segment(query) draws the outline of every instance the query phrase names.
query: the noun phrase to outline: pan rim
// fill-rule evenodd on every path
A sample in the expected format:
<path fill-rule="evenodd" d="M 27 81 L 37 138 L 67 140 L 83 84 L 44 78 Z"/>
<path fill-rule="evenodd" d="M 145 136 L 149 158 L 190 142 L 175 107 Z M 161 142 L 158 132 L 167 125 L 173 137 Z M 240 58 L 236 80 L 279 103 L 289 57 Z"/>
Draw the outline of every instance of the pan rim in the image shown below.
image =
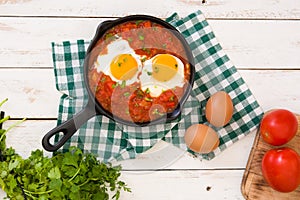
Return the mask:
<path fill-rule="evenodd" d="M 143 126 L 152 125 L 164 122 L 168 122 L 176 118 L 180 115 L 182 108 L 185 103 L 190 95 L 194 82 L 195 67 L 194 58 L 191 49 L 183 35 L 173 26 L 167 22 L 159 18 L 153 16 L 147 15 L 130 15 L 116 19 L 112 20 L 108 20 L 103 22 L 98 25 L 95 35 L 88 47 L 85 58 L 83 68 L 84 66 L 84 78 L 85 88 L 87 89 L 89 101 L 93 102 L 88 105 L 94 105 L 97 115 L 103 115 L 109 118 L 115 122 L 130 126 Z M 177 37 L 182 44 L 186 54 L 187 60 L 190 66 L 190 75 L 186 89 L 177 106 L 173 112 L 167 113 L 163 116 L 156 119 L 145 122 L 140 122 L 128 121 L 114 115 L 110 112 L 103 108 L 99 102 L 98 102 L 89 85 L 88 71 L 89 67 L 89 60 L 90 54 L 100 38 L 104 35 L 106 31 L 112 28 L 117 25 L 124 23 L 128 21 L 132 21 L 135 20 L 149 20 L 153 22 L 157 23 L 161 25 L 167 29 L 171 30 L 173 34 Z M 174 118 L 174 114 L 176 117 Z"/>

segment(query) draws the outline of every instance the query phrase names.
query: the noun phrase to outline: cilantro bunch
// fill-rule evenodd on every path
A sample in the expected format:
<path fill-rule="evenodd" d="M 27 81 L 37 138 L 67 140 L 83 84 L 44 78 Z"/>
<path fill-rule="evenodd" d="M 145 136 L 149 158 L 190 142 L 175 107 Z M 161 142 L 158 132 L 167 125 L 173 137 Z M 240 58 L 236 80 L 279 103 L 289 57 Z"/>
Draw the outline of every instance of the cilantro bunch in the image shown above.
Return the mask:
<path fill-rule="evenodd" d="M 71 147 L 68 152 L 58 153 L 52 157 L 45 157 L 40 149 L 31 152 L 31 156 L 25 159 L 18 155 L 12 147 L 7 148 L 5 143 L 6 133 L 16 124 L 6 130 L 0 128 L 0 186 L 11 200 L 27 199 L 40 200 L 52 199 L 89 200 L 105 200 L 109 199 L 109 193 L 113 193 L 112 199 L 119 199 L 122 190 L 129 192 L 131 191 L 124 182 L 119 180 L 121 173 L 121 166 L 114 167 L 110 164 L 101 163 L 92 153 L 84 154 L 81 149 L 75 147 Z M 0 125 L 10 117 L 4 117 L 2 112 L 2 120 L 0 117 Z"/>

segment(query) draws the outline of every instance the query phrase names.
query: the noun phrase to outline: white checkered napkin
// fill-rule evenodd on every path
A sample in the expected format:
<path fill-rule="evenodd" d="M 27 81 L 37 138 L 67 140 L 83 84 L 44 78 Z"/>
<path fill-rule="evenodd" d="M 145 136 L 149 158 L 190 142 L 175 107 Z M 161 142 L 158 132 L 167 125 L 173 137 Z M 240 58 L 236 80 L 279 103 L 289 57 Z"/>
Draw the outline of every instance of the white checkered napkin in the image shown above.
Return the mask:
<path fill-rule="evenodd" d="M 56 86 L 58 90 L 63 93 L 60 100 L 58 116 L 58 124 L 60 124 L 64 121 L 70 118 L 84 108 L 87 102 L 88 98 L 84 83 L 83 72 L 83 64 L 87 47 L 90 41 L 77 40 L 79 41 L 72 42 L 52 43 L 52 44 L 55 78 L 56 78 Z M 71 146 L 75 146 L 79 147 L 87 152 L 91 152 L 98 155 L 101 160 L 107 161 L 115 157 L 120 157 L 120 152 L 126 152 L 126 156 L 123 158 L 134 158 L 136 154 L 131 144 L 128 143 L 127 140 L 122 137 L 123 133 L 112 121 L 105 117 L 97 116 L 90 120 L 80 128 L 64 146 L 61 150 L 66 151 Z M 54 141 L 58 141 L 61 137 L 56 136 Z"/>
<path fill-rule="evenodd" d="M 220 145 L 217 150 L 209 154 L 194 154 L 201 158 L 210 159 L 246 135 L 258 126 L 262 113 L 261 109 L 245 83 L 220 46 L 202 13 L 199 11 L 181 19 L 176 13 L 166 20 L 172 24 L 183 34 L 190 46 L 194 56 L 196 65 L 195 81 L 192 94 L 184 105 L 181 116 L 177 119 L 169 123 L 141 128 L 135 128 L 122 126 L 103 116 L 98 116 L 91 119 L 77 131 L 77 133 L 63 146 L 63 150 L 67 150 L 69 146 L 77 146 L 86 151 L 92 152 L 98 155 L 101 160 L 106 161 L 134 158 L 138 154 L 147 150 L 160 140 L 164 140 L 187 151 L 183 137 L 186 129 L 191 125 L 197 123 L 204 123 L 208 124 L 204 116 L 204 109 L 208 98 L 217 91 L 223 90 L 227 92 L 233 100 L 235 111 L 231 121 L 227 126 L 219 129 L 214 128 L 220 136 Z M 59 107 L 58 124 L 64 121 L 80 111 L 85 105 L 87 101 L 87 95 L 84 84 L 83 77 L 83 63 L 86 49 L 90 41 L 79 40 L 74 42 L 52 43 L 55 76 L 57 89 L 63 93 Z M 57 142 L 58 137 L 54 138 Z"/>
<path fill-rule="evenodd" d="M 77 146 L 86 151 L 97 154 L 101 160 L 106 161 L 119 160 L 124 159 L 133 158 L 139 153 L 146 151 L 159 141 L 163 139 L 166 133 L 176 125 L 176 123 L 168 123 L 156 125 L 152 125 L 147 127 L 138 127 L 122 126 L 103 116 L 96 116 L 90 120 L 77 131 L 67 143 L 63 146 L 62 151 L 66 151 L 71 146 Z M 87 92 L 85 88 L 83 74 L 83 64 L 86 50 L 90 41 L 79 40 L 74 42 L 53 43 L 52 46 L 53 52 L 54 68 L 56 80 L 56 86 L 59 91 L 63 93 L 60 102 L 58 120 L 58 124 L 70 118 L 75 114 L 82 110 L 86 104 L 88 99 Z M 185 104 L 182 110 L 182 115 L 186 115 L 190 113 L 195 105 L 199 107 L 199 102 L 195 98 L 193 99 L 190 97 Z M 54 141 L 58 141 L 60 137 L 56 136 Z"/>
<path fill-rule="evenodd" d="M 234 143 L 242 138 L 253 130 L 257 128 L 263 113 L 261 108 L 237 70 L 227 56 L 217 40 L 212 30 L 201 11 L 197 11 L 184 18 L 180 18 L 176 13 L 166 20 L 173 25 L 183 34 L 190 46 L 195 60 L 195 69 L 196 67 L 195 81 L 193 89 L 195 96 L 201 104 L 201 111 L 197 114 L 202 115 L 202 122 L 211 126 L 204 117 L 205 110 L 204 109 L 208 98 L 216 92 L 222 90 L 227 92 L 232 98 L 234 106 L 234 114 L 229 124 L 221 128 L 214 128 L 220 136 L 220 145 L 215 151 L 208 154 L 198 154 L 199 158 L 210 159 Z M 173 131 L 172 134 L 167 134 L 164 139 L 174 144 L 178 144 L 178 142 L 173 143 Z M 186 126 L 184 129 L 177 129 L 178 138 L 183 138 Z M 184 148 L 184 143 L 180 142 L 181 146 L 179 147 Z"/>

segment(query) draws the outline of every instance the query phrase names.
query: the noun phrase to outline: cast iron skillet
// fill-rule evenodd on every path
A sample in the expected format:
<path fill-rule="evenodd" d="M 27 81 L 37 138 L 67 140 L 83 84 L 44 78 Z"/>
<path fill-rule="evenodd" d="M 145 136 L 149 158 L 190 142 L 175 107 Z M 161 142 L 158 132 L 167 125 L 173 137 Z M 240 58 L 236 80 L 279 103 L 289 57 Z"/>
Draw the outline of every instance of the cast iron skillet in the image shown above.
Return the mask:
<path fill-rule="evenodd" d="M 88 102 L 85 108 L 71 118 L 61 124 L 50 131 L 44 136 L 42 140 L 42 144 L 45 150 L 50 151 L 55 151 L 62 147 L 69 138 L 86 122 L 91 118 L 96 115 L 103 115 L 113 120 L 118 123 L 125 125 L 132 126 L 144 126 L 156 124 L 161 123 L 165 123 L 166 121 L 170 121 L 178 117 L 181 113 L 181 108 L 189 96 L 193 85 L 194 79 L 195 68 L 194 67 L 194 61 L 191 50 L 185 39 L 177 30 L 177 29 L 168 23 L 158 18 L 152 16 L 144 15 L 131 15 L 119 19 L 102 22 L 98 27 L 96 33 L 87 50 L 87 51 L 84 63 L 84 80 L 86 88 L 88 92 Z M 98 40 L 104 35 L 106 31 L 110 29 L 119 24 L 133 20 L 149 20 L 158 24 L 159 24 L 172 31 L 172 32 L 181 42 L 186 52 L 187 60 L 190 65 L 190 76 L 189 83 L 185 91 L 176 108 L 173 112 L 169 113 L 165 116 L 148 122 L 139 123 L 135 123 L 130 121 L 126 121 L 113 115 L 113 114 L 105 110 L 96 99 L 94 95 L 89 86 L 88 74 L 89 64 L 89 60 L 91 52 L 96 45 Z M 57 143 L 53 144 L 50 143 L 50 139 L 55 135 L 60 133 L 64 134 Z"/>

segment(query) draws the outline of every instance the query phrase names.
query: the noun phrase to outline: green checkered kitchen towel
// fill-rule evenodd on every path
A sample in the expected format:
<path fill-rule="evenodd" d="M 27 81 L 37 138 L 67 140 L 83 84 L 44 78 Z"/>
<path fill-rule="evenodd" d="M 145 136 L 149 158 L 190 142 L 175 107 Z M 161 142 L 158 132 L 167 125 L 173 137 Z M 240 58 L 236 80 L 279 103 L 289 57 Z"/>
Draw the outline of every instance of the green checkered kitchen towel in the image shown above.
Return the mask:
<path fill-rule="evenodd" d="M 129 127 L 120 125 L 105 117 L 100 115 L 92 118 L 78 130 L 66 144 L 62 147 L 62 151 L 66 150 L 71 146 L 77 146 L 81 148 L 85 151 L 94 153 L 98 155 L 100 160 L 106 162 L 134 158 L 140 153 L 144 152 L 149 149 L 160 140 L 168 142 L 184 150 L 189 151 L 186 146 L 184 140 L 184 132 L 191 124 L 200 123 L 208 124 L 204 116 L 204 108 L 209 97 L 216 92 L 222 90 L 227 92 L 231 96 L 234 106 L 234 114 L 229 124 L 224 127 L 217 129 L 213 127 L 219 135 L 220 141 L 220 145 L 215 151 L 208 154 L 194 154 L 201 159 L 212 159 L 219 153 L 248 134 L 248 133 L 257 128 L 263 113 L 261 108 L 242 78 L 221 47 L 216 38 L 212 30 L 201 11 L 197 11 L 181 19 L 176 13 L 165 20 L 179 30 L 186 39 L 192 51 L 195 61 L 196 72 L 194 85 L 192 93 L 182 109 L 182 115 L 177 119 L 169 123 L 157 125 L 152 125 L 148 127 Z M 88 95 L 84 85 L 83 70 L 83 66 L 86 50 L 91 40 L 78 40 L 76 41 L 67 41 L 59 43 L 52 43 L 54 68 L 57 89 L 63 93 L 60 100 L 58 119 L 58 125 L 69 118 L 84 108 L 88 100 Z M 56 142 L 60 136 L 55 136 Z"/>

